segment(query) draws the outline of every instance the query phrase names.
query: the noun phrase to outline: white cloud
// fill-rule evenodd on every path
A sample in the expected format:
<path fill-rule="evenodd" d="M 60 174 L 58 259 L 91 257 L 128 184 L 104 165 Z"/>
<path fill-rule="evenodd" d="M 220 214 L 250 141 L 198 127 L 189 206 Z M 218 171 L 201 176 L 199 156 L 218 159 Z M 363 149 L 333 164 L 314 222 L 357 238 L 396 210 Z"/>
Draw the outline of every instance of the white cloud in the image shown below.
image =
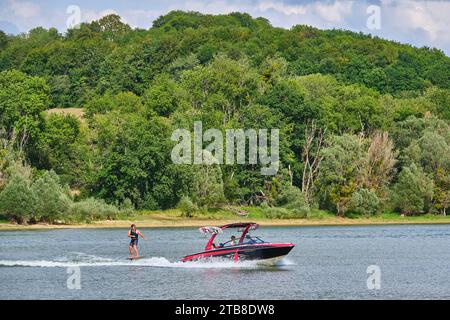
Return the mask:
<path fill-rule="evenodd" d="M 347 0 L 325 1 L 319 1 L 302 4 L 290 4 L 283 1 L 275 0 L 247 1 L 229 0 L 190 0 L 186 1 L 173 1 L 167 10 L 178 10 L 197 11 L 208 14 L 221 14 L 239 11 L 248 13 L 255 17 L 262 16 L 267 18 L 276 26 L 289 28 L 297 24 L 309 24 L 321 28 L 326 28 L 335 27 L 335 24 L 341 24 L 336 27 L 345 27 L 346 17 L 352 14 L 352 9 L 354 1 Z"/>
<path fill-rule="evenodd" d="M 328 22 L 335 23 L 342 23 L 348 15 L 352 14 L 353 1 L 335 1 L 333 4 L 317 2 L 310 5 L 310 8 L 313 13 L 317 13 L 322 19 Z"/>
<path fill-rule="evenodd" d="M 403 0 L 398 2 L 394 5 L 385 5 L 382 9 L 388 18 L 388 23 L 390 22 L 398 29 L 408 31 L 406 30 L 422 29 L 426 31 L 429 36 L 430 40 L 434 42 L 441 37 L 450 38 L 449 28 L 450 24 L 449 18 L 450 16 L 450 2 L 444 1 L 407 1 Z"/>
<path fill-rule="evenodd" d="M 362 30 L 365 32 L 371 32 L 385 38 L 405 43 L 406 42 L 421 47 L 421 46 L 436 47 L 441 49 L 448 54 L 450 53 L 450 34 L 449 30 L 450 20 L 450 2 L 446 1 L 432 0 L 428 1 L 416 0 L 400 0 L 396 1 L 388 0 L 383 0 L 380 2 L 381 16 L 381 29 L 376 31 L 366 30 Z"/>
<path fill-rule="evenodd" d="M 304 14 L 306 13 L 306 9 L 304 6 L 300 5 L 291 5 L 285 4 L 282 2 L 272 2 L 264 1 L 260 3 L 259 3 L 257 7 L 259 11 L 263 12 L 272 9 L 278 12 L 283 13 L 287 15 L 291 15 L 293 14 L 297 15 L 300 14 Z"/>
<path fill-rule="evenodd" d="M 90 10 L 85 10 L 81 9 L 81 18 L 82 22 L 89 22 L 100 19 L 101 18 L 107 15 L 114 14 L 120 15 L 119 14 L 116 10 L 110 9 L 105 9 L 100 11 Z M 122 18 L 123 23 L 125 19 L 122 16 Z"/>
<path fill-rule="evenodd" d="M 160 11 L 154 10 L 127 10 L 122 15 L 125 20 L 129 25 L 133 27 L 148 28 L 152 25 L 152 22 L 162 14 Z"/>
<path fill-rule="evenodd" d="M 169 7 L 167 11 L 175 10 L 196 11 L 201 12 L 207 14 L 225 14 L 238 11 L 245 12 L 249 12 L 253 7 L 242 1 L 240 3 L 233 0 L 214 0 L 210 1 L 204 0 L 189 0 L 187 1 L 173 1 Z"/>
<path fill-rule="evenodd" d="M 115 14 L 119 15 L 121 17 L 121 21 L 128 24 L 134 28 L 138 27 L 143 28 L 149 28 L 154 20 L 163 13 L 155 10 L 140 10 L 132 9 L 119 12 L 113 9 L 105 9 L 100 11 L 90 10 L 85 10 L 81 9 L 81 22 L 91 22 L 95 20 L 98 20 L 106 15 Z"/>
<path fill-rule="evenodd" d="M 22 1 L 10 0 L 8 1 L 9 7 L 14 15 L 20 18 L 30 18 L 39 16 L 41 12 L 40 7 L 39 5 L 32 2 Z"/>

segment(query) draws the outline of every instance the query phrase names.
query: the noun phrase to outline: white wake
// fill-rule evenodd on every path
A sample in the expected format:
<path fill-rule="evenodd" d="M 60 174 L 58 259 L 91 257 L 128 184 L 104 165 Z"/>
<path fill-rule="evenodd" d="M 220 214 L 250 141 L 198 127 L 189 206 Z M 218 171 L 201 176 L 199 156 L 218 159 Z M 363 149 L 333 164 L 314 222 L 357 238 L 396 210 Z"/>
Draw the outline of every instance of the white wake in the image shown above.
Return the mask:
<path fill-rule="evenodd" d="M 124 260 L 116 260 L 105 258 L 90 256 L 91 259 L 71 260 L 66 260 L 62 259 L 57 261 L 41 260 L 0 260 L 0 267 L 40 267 L 44 268 L 49 267 L 59 267 L 63 268 L 72 267 L 95 267 L 132 266 L 151 267 L 174 268 L 193 268 L 208 269 L 255 268 L 261 267 L 257 261 L 240 261 L 236 262 L 228 259 L 218 260 L 217 258 L 213 260 L 207 260 L 188 262 L 184 262 L 178 261 L 172 262 L 163 257 L 152 257 L 131 261 L 123 259 Z M 277 263 L 278 266 L 293 264 L 288 260 Z"/>

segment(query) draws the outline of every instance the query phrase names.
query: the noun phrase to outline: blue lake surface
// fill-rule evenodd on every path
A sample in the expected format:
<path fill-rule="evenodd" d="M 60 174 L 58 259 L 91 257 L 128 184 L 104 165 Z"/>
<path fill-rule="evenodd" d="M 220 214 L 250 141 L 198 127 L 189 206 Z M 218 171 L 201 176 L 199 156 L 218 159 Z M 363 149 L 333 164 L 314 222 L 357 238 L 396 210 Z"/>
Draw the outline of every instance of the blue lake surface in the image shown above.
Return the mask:
<path fill-rule="evenodd" d="M 140 240 L 140 248 L 145 257 L 136 261 L 127 261 L 128 249 L 127 229 L 78 229 L 0 232 L 0 299 L 450 299 L 450 225 L 393 225 L 387 226 L 285 227 L 262 227 L 253 233 L 271 242 L 291 242 L 297 245 L 280 265 L 272 267 L 259 266 L 251 262 L 236 262 L 226 261 L 185 263 L 177 262 L 182 256 L 202 250 L 208 238 L 200 234 L 196 228 L 157 229 L 149 228 L 140 229 L 149 240 Z M 367 283 L 369 276 L 366 269 L 373 264 L 380 269 L 380 289 L 369 289 Z M 72 267 L 79 267 L 81 289 L 69 289 L 68 280 L 78 269 Z"/>

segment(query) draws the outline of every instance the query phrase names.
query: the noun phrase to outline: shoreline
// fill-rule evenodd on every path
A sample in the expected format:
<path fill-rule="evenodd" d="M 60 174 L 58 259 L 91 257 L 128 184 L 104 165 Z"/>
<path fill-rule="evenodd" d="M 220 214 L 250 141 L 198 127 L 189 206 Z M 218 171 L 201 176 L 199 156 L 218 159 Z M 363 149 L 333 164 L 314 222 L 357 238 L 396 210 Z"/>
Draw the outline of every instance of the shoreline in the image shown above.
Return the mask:
<path fill-rule="evenodd" d="M 281 227 L 314 226 L 359 226 L 382 225 L 403 225 L 450 224 L 450 218 L 444 217 L 439 217 L 432 219 L 421 217 L 404 217 L 396 219 L 376 218 L 339 218 L 339 217 L 319 219 L 257 219 L 237 217 L 233 219 L 189 218 L 175 217 L 155 217 L 143 219 L 137 216 L 136 219 L 95 221 L 91 223 L 71 224 L 46 224 L 20 225 L 8 223 L 0 223 L 0 231 L 54 230 L 59 229 L 89 229 L 128 228 L 133 223 L 137 224 L 139 228 L 190 228 L 206 226 L 218 226 L 231 223 L 248 221 L 257 223 L 263 226 Z"/>

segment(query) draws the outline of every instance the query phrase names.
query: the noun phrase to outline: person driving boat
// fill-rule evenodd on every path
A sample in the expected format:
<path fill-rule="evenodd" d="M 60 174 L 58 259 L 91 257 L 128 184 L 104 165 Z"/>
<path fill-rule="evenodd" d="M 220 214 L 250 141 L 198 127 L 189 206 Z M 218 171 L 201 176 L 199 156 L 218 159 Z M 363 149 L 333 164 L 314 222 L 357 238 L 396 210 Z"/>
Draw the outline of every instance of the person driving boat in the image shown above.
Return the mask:
<path fill-rule="evenodd" d="M 257 241 L 254 240 L 251 236 L 247 234 L 245 238 L 247 240 L 246 243 L 251 244 L 253 244 L 257 242 Z"/>

